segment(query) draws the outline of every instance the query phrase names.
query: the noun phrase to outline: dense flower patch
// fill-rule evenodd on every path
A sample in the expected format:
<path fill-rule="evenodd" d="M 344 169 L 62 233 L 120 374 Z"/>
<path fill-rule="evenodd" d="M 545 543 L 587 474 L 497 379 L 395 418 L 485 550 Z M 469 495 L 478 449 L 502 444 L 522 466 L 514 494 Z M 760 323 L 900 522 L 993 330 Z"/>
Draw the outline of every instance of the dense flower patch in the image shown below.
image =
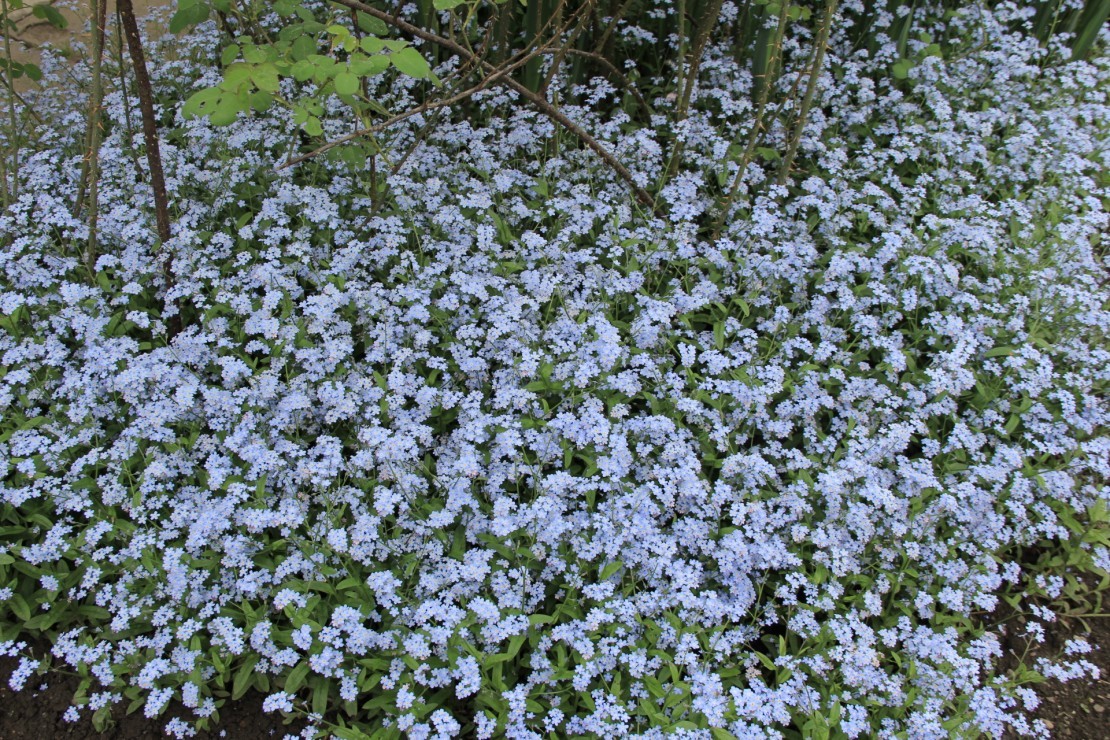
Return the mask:
<path fill-rule="evenodd" d="M 788 132 L 773 125 L 718 239 L 705 238 L 713 202 L 732 179 L 752 117 L 751 74 L 722 50 L 711 53 L 688 121 L 680 173 L 661 192 L 666 212 L 648 213 L 599 161 L 499 90 L 480 94 L 481 115 L 405 122 L 382 141 L 401 168 L 374 194 L 362 164 L 329 157 L 275 173 L 290 148 L 291 121 L 279 108 L 218 129 L 168 103 L 213 80 L 209 47 L 167 42 L 152 68 L 164 103 L 164 156 L 175 213 L 173 242 L 156 246 L 146 184 L 123 96 L 109 96 L 100 189 L 102 255 L 92 276 L 79 259 L 86 223 L 71 213 L 79 175 L 82 99 L 77 83 L 50 88 L 35 102 L 57 125 L 24 153 L 25 190 L 0 220 L 0 369 L 4 648 L 14 655 L 30 633 L 50 637 L 55 661 L 89 677 L 71 717 L 127 700 L 154 717 L 176 698 L 192 713 L 166 719 L 178 737 L 252 686 L 268 692 L 267 709 L 310 714 L 314 729 L 343 736 L 455 736 L 926 737 L 1044 731 L 1023 719 L 1035 673 L 996 675 L 999 641 L 976 617 L 997 608 L 1000 593 L 1058 596 L 1066 573 L 1043 570 L 1021 548 L 1069 545 L 1073 565 L 1108 569 L 1110 557 L 1099 529 L 1110 471 L 1106 272 L 1110 59 L 1071 63 L 1055 41 L 1046 48 L 1014 27 L 1024 11 L 1004 4 L 952 15 L 922 13 L 916 32 L 948 35 L 944 57 L 911 40 L 917 62 L 904 81 L 885 74 L 893 58 L 854 50 L 844 24 L 834 32 L 822 86 L 789 188 L 768 183 Z M 619 155 L 647 188 L 667 165 L 658 134 L 598 105 L 619 92 L 600 79 L 565 109 Z M 404 108 L 416 82 L 404 79 L 376 91 L 386 105 Z M 1087 675 L 1080 643 L 1066 661 L 1038 669 L 1062 677 Z M 789 90 L 809 46 L 797 37 L 787 47 Z M 165 319 L 176 312 L 186 328 L 168 342 Z M 338 113 L 323 124 L 332 136 L 350 131 Z M 178 280 L 168 287 L 161 265 L 169 253 Z"/>

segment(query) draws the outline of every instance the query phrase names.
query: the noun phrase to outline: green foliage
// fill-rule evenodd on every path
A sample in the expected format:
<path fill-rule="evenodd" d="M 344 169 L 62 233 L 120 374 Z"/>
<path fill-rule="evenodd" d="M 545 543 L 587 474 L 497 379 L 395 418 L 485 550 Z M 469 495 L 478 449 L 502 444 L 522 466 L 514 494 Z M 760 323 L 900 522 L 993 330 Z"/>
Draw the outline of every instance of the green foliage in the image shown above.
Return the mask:
<path fill-rule="evenodd" d="M 241 112 L 264 111 L 275 102 L 294 111 L 296 123 L 311 137 L 323 134 L 321 119 L 326 96 L 335 95 L 349 105 L 361 121 L 382 107 L 361 94 L 365 81 L 394 69 L 399 74 L 440 85 L 424 56 L 406 40 L 388 37 L 389 27 L 379 19 L 364 13 L 356 13 L 353 27 L 350 15 L 336 11 L 320 16 L 299 3 L 288 1 L 274 7 L 285 21 L 275 39 L 258 41 L 249 36 L 238 36 L 222 48 L 223 80 L 217 85 L 195 92 L 185 102 L 184 111 L 187 116 L 207 116 L 216 125 L 229 125 Z M 170 28 L 178 31 L 207 19 L 212 9 L 223 10 L 218 3 L 207 4 L 205 0 L 182 0 Z M 282 79 L 300 83 L 292 94 L 283 91 Z"/>

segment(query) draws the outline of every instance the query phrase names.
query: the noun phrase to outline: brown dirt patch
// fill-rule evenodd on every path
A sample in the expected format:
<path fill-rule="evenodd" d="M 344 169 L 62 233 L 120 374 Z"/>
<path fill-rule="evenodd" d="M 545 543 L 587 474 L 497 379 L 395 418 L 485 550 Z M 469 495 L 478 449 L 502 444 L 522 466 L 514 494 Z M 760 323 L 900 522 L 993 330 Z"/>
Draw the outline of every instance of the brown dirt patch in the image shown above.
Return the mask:
<path fill-rule="evenodd" d="M 1099 679 L 1077 679 L 1066 682 L 1051 680 L 1034 687 L 1041 702 L 1031 716 L 1043 720 L 1049 728 L 1052 737 L 1061 740 L 1097 740 L 1110 736 L 1110 619 L 1108 615 L 1085 618 L 1060 617 L 1055 622 L 1045 625 L 1045 642 L 1031 644 L 1016 634 L 1024 631 L 1024 623 L 1020 617 L 1012 621 L 1009 632 L 1014 633 L 1003 642 L 1006 653 L 1003 663 L 1003 667 L 1014 667 L 1025 653 L 1025 664 L 1031 664 L 1037 657 L 1054 658 L 1062 653 L 1066 642 L 1074 638 L 1085 638 L 1095 650 L 1081 657 L 1100 668 Z"/>
<path fill-rule="evenodd" d="M 12 13 L 17 28 L 8 35 L 13 59 L 20 62 L 40 63 L 42 46 L 50 46 L 63 51 L 69 50 L 74 39 L 87 40 L 84 28 L 89 12 L 88 0 L 65 2 L 61 0 L 30 0 L 28 7 Z M 47 4 L 54 6 L 69 23 L 65 29 L 56 29 L 45 21 L 33 16 L 30 5 Z M 176 0 L 132 0 L 136 15 L 140 19 L 145 19 L 152 10 L 176 6 Z M 24 77 L 15 80 L 15 87 L 22 93 L 36 84 Z M 108 7 L 109 34 L 111 37 L 115 5 L 111 0 L 106 0 L 111 3 Z M 148 20 L 147 27 L 156 31 Z"/>
<path fill-rule="evenodd" d="M 0 740 L 150 740 L 165 736 L 164 727 L 173 716 L 191 719 L 193 711 L 176 702 L 171 703 L 157 719 L 147 719 L 140 709 L 130 715 L 125 714 L 126 702 L 115 705 L 113 715 L 114 724 L 103 732 L 96 731 L 87 712 L 78 722 L 69 722 L 62 718 L 80 681 L 77 677 L 51 673 L 41 676 L 31 675 L 22 691 L 13 692 L 8 685 L 9 678 L 19 663 L 19 658 L 0 658 Z M 226 703 L 218 708 L 219 718 L 214 729 L 196 734 L 197 740 L 213 740 L 220 738 L 239 740 L 272 740 L 299 733 L 306 723 L 299 720 L 285 726 L 279 713 L 264 713 L 262 709 L 264 695 L 252 690 L 239 701 Z"/>

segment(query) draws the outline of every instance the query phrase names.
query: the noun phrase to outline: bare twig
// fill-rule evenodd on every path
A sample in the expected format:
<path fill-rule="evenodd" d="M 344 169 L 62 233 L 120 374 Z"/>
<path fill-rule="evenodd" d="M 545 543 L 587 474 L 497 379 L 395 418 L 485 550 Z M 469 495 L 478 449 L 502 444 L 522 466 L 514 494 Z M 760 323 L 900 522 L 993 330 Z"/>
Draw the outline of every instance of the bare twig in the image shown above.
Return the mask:
<path fill-rule="evenodd" d="M 571 22 L 578 18 L 570 37 L 557 49 L 549 69 L 545 75 L 537 89 L 538 93 L 545 97 L 566 53 L 585 29 L 591 11 L 594 5 L 593 0 L 589 0 L 572 13 L 568 19 L 561 25 L 554 35 L 556 37 L 566 32 L 571 26 Z M 556 11 L 561 13 L 565 0 L 561 0 L 557 6 Z"/>
<path fill-rule="evenodd" d="M 679 121 L 686 117 L 692 95 L 708 43 L 716 26 L 720 16 L 723 0 L 709 0 L 705 10 L 696 30 L 691 56 L 690 66 L 686 78 L 686 83 L 682 86 L 677 110 Z"/>
<path fill-rule="evenodd" d="M 767 67 L 764 79 L 761 84 L 753 125 L 748 142 L 729 190 L 718 207 L 719 211 L 712 238 L 716 239 L 724 227 L 729 211 L 744 178 L 762 131 L 764 115 L 773 83 L 775 69 L 781 55 L 781 42 L 787 18 L 787 3 L 782 3 L 775 37 L 777 41 Z"/>
<path fill-rule="evenodd" d="M 837 6 L 837 0 L 828 0 L 825 12 L 815 43 L 807 86 L 797 118 L 796 125 L 781 165 L 777 180 L 777 185 L 784 185 L 797 152 L 800 142 L 815 95 L 824 62 L 824 57 L 833 17 Z"/>
<path fill-rule="evenodd" d="M 628 184 L 641 203 L 654 207 L 654 200 L 650 194 L 637 184 L 631 172 L 622 164 L 598 141 L 554 106 L 547 99 L 506 75 L 500 75 L 496 81 L 511 88 L 545 115 L 572 133 L 591 149 Z M 333 0 L 337 4 L 366 13 L 409 35 L 442 47 L 468 60 L 475 59 L 473 53 L 451 40 L 413 25 L 396 16 L 355 0 Z M 481 68 L 490 74 L 497 73 L 497 68 L 486 62 L 480 62 Z"/>
<path fill-rule="evenodd" d="M 168 203 L 160 152 L 157 124 L 152 87 L 145 61 L 145 56 L 133 7 L 132 0 L 118 0 L 121 20 L 133 67 L 140 106 L 147 160 L 154 200 L 157 232 L 160 240 L 164 243 L 169 241 L 171 237 Z"/>
<path fill-rule="evenodd" d="M 528 57 L 513 64 L 501 67 L 481 80 L 478 84 L 451 96 L 423 103 L 375 125 L 357 130 L 351 133 L 330 141 L 311 151 L 291 159 L 274 169 L 278 171 L 311 159 L 352 140 L 381 132 L 411 117 L 454 104 L 468 98 L 495 83 L 502 77 L 528 61 Z"/>
<path fill-rule="evenodd" d="M 88 231 L 84 261 L 91 278 L 94 274 L 98 248 L 98 219 L 99 153 L 102 131 L 103 83 L 102 77 L 103 55 L 106 32 L 106 12 L 107 0 L 91 0 L 90 7 L 93 26 L 93 42 L 92 75 L 86 134 L 86 154 L 82 164 L 82 171 L 74 210 L 80 209 L 87 193 L 88 199 L 87 225 Z"/>
<path fill-rule="evenodd" d="M 679 98 L 675 113 L 675 124 L 684 121 L 687 117 L 693 90 L 697 83 L 697 79 L 706 48 L 719 18 L 723 0 L 710 0 L 695 30 L 690 63 L 685 76 L 679 75 L 678 86 Z M 664 172 L 664 183 L 676 174 L 684 152 L 684 140 L 676 136 L 667 167 Z M 680 72 L 683 52 L 680 48 Z"/>
<path fill-rule="evenodd" d="M 140 106 L 147 161 L 154 201 L 157 232 L 161 242 L 164 246 L 171 237 L 168 201 L 161 158 L 152 87 L 147 68 L 141 39 L 133 7 L 132 0 L 117 0 L 120 16 L 132 63 Z M 171 255 L 167 253 L 162 267 L 168 290 L 175 284 Z M 181 316 L 178 312 L 167 321 L 167 331 L 171 338 L 181 331 Z"/>
<path fill-rule="evenodd" d="M 641 93 L 636 85 L 609 60 L 599 53 L 577 49 L 570 48 L 563 50 L 566 54 L 587 58 L 594 61 L 604 68 L 606 72 L 616 78 L 633 96 L 641 107 L 650 115 L 655 111 Z"/>
<path fill-rule="evenodd" d="M 616 28 L 627 12 L 632 4 L 634 0 L 625 0 L 614 15 L 609 19 L 609 23 L 604 30 L 594 49 L 595 53 L 602 54 L 612 35 Z"/>
<path fill-rule="evenodd" d="M 144 172 L 138 158 L 137 152 L 134 146 L 134 127 L 131 114 L 131 105 L 126 78 L 126 67 L 124 61 L 124 47 L 125 43 L 123 38 L 122 21 L 117 2 L 116 13 L 115 36 L 115 46 L 116 60 L 118 68 L 120 89 L 123 99 L 123 109 L 127 136 L 128 148 L 137 176 L 141 179 L 145 177 Z"/>

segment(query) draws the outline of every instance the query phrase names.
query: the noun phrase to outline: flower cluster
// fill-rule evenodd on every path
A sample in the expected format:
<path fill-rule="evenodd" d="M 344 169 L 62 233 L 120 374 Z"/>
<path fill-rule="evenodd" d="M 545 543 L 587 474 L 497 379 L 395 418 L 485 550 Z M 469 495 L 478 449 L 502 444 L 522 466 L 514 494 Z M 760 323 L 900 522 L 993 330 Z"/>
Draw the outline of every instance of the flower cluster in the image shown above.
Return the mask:
<path fill-rule="evenodd" d="M 320 726 L 357 714 L 364 728 L 421 737 L 583 735 L 657 737 L 668 731 L 767 738 L 831 728 L 851 738 L 1030 732 L 1022 690 L 993 669 L 1001 648 L 972 618 L 1032 576 L 1006 555 L 1031 544 L 1072 540 L 1088 510 L 1104 504 L 1110 461 L 1108 298 L 1100 255 L 1110 221 L 1110 61 L 1062 62 L 1064 50 L 1013 30 L 1016 6 L 956 13 L 921 8 L 916 22 L 967 41 L 966 52 L 923 57 L 904 82 L 885 75 L 894 41 L 872 58 L 853 47 L 853 3 L 845 3 L 790 187 L 774 185 L 776 158 L 754 157 L 714 239 L 704 227 L 741 163 L 735 147 L 755 127 L 750 74 L 722 48 L 710 50 L 685 128 L 680 171 L 660 193 L 666 208 L 649 214 L 589 150 L 549 146 L 561 133 L 496 89 L 476 95 L 474 116 L 435 125 L 418 115 L 388 134 L 386 150 L 410 153 L 388 179 L 386 204 L 371 196 L 366 173 L 336 159 L 272 173 L 287 151 L 291 119 L 279 108 L 220 129 L 165 108 L 164 157 L 175 216 L 173 239 L 158 245 L 124 95 L 108 96 L 96 276 L 81 265 L 87 224 L 70 214 L 80 183 L 82 94 L 59 83 L 34 99 L 43 116 L 59 123 L 23 154 L 23 190 L 0 219 L 0 494 L 6 518 L 0 569 L 9 610 L 31 630 L 57 632 L 52 656 L 84 673 L 90 710 L 140 692 L 150 717 L 177 700 L 194 716 L 169 720 L 179 738 L 215 711 L 214 692 L 266 691 L 265 711 L 302 712 Z M 601 82 L 567 94 L 565 112 L 621 156 L 640 182 L 656 182 L 667 167 L 661 135 L 599 107 L 613 89 Z M 196 40 L 185 53 L 152 60 L 161 100 L 179 97 L 212 50 Z M 787 42 L 784 92 L 805 72 L 806 39 Z M 382 80 L 378 99 L 399 109 L 412 100 L 412 82 Z M 765 147 L 785 149 L 789 109 L 767 127 Z M 1041 670 L 1065 679 L 1088 671 L 1081 661 Z M 655 43 L 648 30 L 627 28 L 628 43 Z M 338 103 L 325 129 L 346 132 Z M 1036 585 L 1050 595 L 1063 586 L 1049 574 Z M 22 684 L 36 665 L 25 660 L 11 684 Z M 170 338 L 166 320 L 176 313 L 185 329 Z"/>

